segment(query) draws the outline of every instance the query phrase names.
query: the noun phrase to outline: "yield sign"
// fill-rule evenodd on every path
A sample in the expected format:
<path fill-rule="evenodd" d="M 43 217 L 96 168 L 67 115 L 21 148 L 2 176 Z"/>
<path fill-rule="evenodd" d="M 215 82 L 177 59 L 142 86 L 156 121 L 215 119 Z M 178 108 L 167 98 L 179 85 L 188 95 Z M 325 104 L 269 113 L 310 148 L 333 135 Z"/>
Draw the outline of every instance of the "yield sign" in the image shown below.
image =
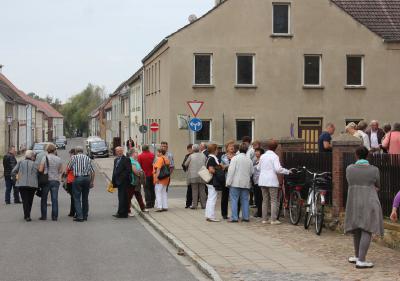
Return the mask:
<path fill-rule="evenodd" d="M 204 104 L 204 102 L 200 101 L 196 101 L 197 100 L 193 101 L 188 101 L 187 103 L 195 118 L 196 117 L 199 113 Z"/>

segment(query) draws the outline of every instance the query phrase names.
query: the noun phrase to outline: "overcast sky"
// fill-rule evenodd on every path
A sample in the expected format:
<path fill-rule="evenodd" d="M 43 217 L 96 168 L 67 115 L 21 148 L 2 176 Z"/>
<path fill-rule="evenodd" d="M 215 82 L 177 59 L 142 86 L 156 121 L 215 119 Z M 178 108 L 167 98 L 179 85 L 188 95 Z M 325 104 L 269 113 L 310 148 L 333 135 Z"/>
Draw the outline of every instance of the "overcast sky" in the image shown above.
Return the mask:
<path fill-rule="evenodd" d="M 109 94 L 140 67 L 142 58 L 160 41 L 169 34 L 188 23 L 188 15 L 193 14 L 200 16 L 213 7 L 214 0 L 46 0 L 0 0 L 1 13 L 0 22 L 0 64 L 4 65 L 3 72 L 16 86 L 27 93 L 32 92 L 44 97 L 48 94 L 65 101 L 71 96 L 79 92 L 89 83 L 104 86 Z"/>

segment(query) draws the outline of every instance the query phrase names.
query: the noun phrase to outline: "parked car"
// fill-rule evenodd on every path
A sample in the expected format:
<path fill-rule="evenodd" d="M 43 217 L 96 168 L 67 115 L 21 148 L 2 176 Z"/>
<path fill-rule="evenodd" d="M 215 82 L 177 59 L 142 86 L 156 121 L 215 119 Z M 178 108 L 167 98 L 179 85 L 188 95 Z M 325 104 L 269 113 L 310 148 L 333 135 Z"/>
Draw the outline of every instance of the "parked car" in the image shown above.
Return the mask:
<path fill-rule="evenodd" d="M 89 153 L 89 144 L 92 142 L 100 141 L 104 141 L 104 140 L 97 136 L 89 136 L 86 140 L 86 148 L 88 155 Z"/>
<path fill-rule="evenodd" d="M 39 143 L 35 143 L 33 147 L 33 152 L 34 150 L 35 154 L 39 154 L 39 153 L 44 151 L 44 147 L 49 144 L 51 143 L 49 142 L 41 142 Z"/>
<path fill-rule="evenodd" d="M 102 140 L 100 141 L 95 141 L 89 142 L 89 147 L 87 152 L 88 156 L 92 159 L 96 157 L 109 157 L 109 150 L 106 142 Z"/>
<path fill-rule="evenodd" d="M 56 138 L 56 142 L 59 140 L 64 142 L 65 145 L 67 145 L 67 138 L 64 136 L 60 136 Z"/>
<path fill-rule="evenodd" d="M 55 142 L 56 148 L 59 149 L 64 149 L 64 150 L 66 149 L 66 145 L 63 139 L 57 139 Z"/>

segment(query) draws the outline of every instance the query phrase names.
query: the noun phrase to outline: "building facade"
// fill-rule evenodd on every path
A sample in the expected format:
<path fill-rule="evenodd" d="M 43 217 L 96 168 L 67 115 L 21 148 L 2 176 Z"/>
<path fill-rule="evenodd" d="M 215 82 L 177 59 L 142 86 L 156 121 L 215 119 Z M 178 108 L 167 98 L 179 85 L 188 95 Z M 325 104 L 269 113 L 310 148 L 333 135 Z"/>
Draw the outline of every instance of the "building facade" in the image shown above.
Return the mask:
<path fill-rule="evenodd" d="M 146 122 L 158 121 L 161 129 L 155 137 L 157 142 L 169 140 L 171 150 L 176 153 L 178 162 L 182 160 L 189 140 L 187 131 L 178 129 L 177 116 L 181 114 L 191 114 L 185 102 L 193 100 L 204 101 L 204 105 L 198 117 L 203 120 L 203 129 L 198 133 L 192 134 L 191 141 L 197 143 L 201 141 L 223 143 L 230 139 L 239 140 L 246 135 L 256 139 L 277 138 L 287 136 L 306 138 L 306 149 L 311 152 L 316 150 L 318 136 L 328 122 L 335 123 L 340 133 L 348 121 L 379 119 L 382 123 L 399 121 L 396 110 L 387 110 L 387 103 L 396 108 L 400 106 L 398 95 L 398 75 L 400 68 L 400 37 L 399 26 L 393 28 L 389 17 L 395 17 L 400 5 L 397 0 L 391 10 L 381 1 L 371 0 L 374 18 L 370 22 L 358 17 L 357 10 L 366 6 L 345 5 L 343 1 L 307 0 L 299 1 L 247 0 L 245 6 L 241 0 L 227 0 L 194 22 L 167 37 L 143 59 L 144 71 L 144 90 Z M 150 142 L 153 134 L 147 133 L 146 142 Z"/>

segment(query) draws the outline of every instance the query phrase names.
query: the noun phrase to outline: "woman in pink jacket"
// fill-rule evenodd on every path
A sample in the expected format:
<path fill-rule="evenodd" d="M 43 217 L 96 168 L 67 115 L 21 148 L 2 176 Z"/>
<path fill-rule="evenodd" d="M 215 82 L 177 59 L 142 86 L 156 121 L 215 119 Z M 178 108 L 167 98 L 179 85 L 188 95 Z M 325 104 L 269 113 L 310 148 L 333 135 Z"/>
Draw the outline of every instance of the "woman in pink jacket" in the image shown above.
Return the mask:
<path fill-rule="evenodd" d="M 389 154 L 400 154 L 400 123 L 394 123 L 392 131 L 386 134 L 386 135 L 383 141 L 382 146 L 384 148 L 388 151 Z"/>

